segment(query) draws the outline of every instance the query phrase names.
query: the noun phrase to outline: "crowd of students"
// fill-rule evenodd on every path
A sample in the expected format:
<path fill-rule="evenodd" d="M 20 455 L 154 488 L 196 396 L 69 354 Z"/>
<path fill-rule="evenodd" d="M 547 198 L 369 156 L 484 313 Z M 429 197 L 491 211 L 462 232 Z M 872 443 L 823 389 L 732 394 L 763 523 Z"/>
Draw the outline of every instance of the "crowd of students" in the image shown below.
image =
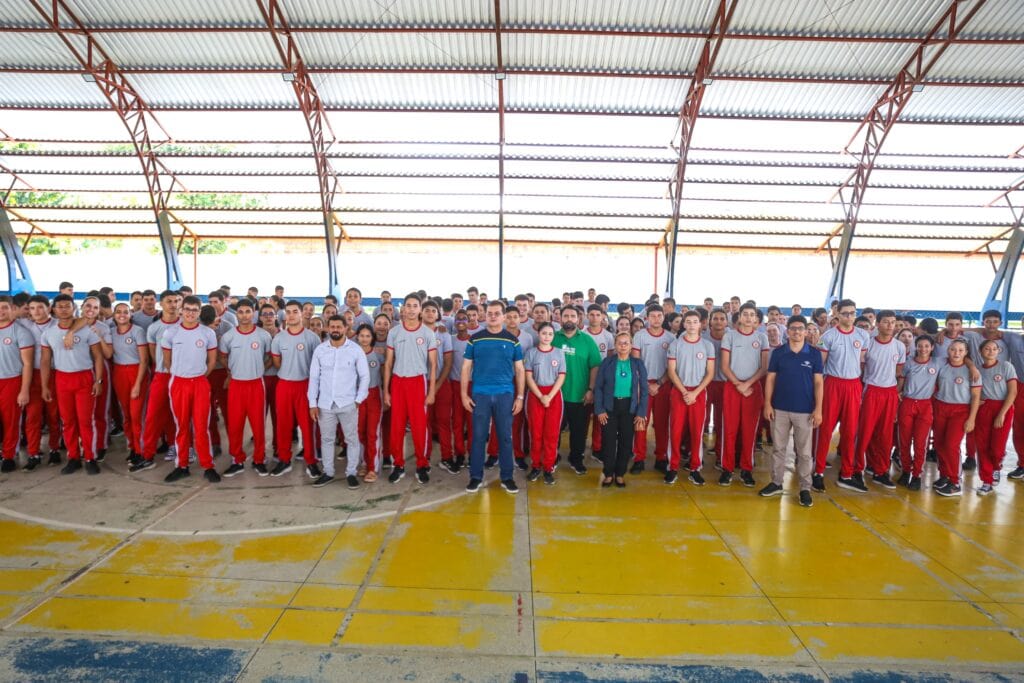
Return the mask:
<path fill-rule="evenodd" d="M 812 506 L 811 491 L 823 492 L 833 432 L 839 427 L 837 486 L 866 493 L 869 485 L 918 491 L 927 460 L 938 461 L 934 492 L 946 497 L 961 496 L 964 471 L 978 469 L 978 495 L 988 495 L 998 486 L 1010 430 L 1018 460 L 1008 478 L 1024 480 L 1024 413 L 1016 382 L 1024 368 L 1024 336 L 1005 330 L 998 311 L 986 311 L 981 329 L 965 329 L 961 314 L 950 311 L 943 324 L 839 301 L 806 317 L 799 305 L 785 312 L 734 297 L 718 306 L 709 298 L 693 309 L 653 295 L 640 311 L 595 292 L 568 292 L 549 302 L 521 293 L 506 303 L 473 289 L 441 298 L 410 292 L 397 307 L 387 291 L 372 315 L 363 308 L 360 290 L 349 288 L 342 303 L 329 296 L 319 313 L 311 303 L 286 299 L 280 286 L 267 298 L 251 287 L 243 297 L 222 286 L 201 300 L 190 289 L 134 292 L 119 303 L 110 287 L 89 293 L 77 308 L 70 282 L 51 301 L 40 295 L 0 296 L 0 472 L 13 472 L 24 446 L 23 471 L 59 465 L 63 474 L 99 474 L 112 437 L 124 437 L 131 473 L 155 468 L 158 454 L 175 463 L 164 480 L 187 478 L 195 460 L 211 483 L 252 470 L 261 477 L 290 473 L 297 440 L 305 471 L 318 487 L 333 481 L 335 458 L 347 458 L 345 482 L 352 488 L 375 482 L 384 470 L 391 484 L 403 479 L 408 456 L 421 486 L 429 482 L 435 441 L 441 469 L 456 475 L 473 453 L 469 491 L 479 490 L 486 470 L 500 464 L 502 487 L 516 493 L 513 467 L 525 471 L 526 481 L 554 484 L 562 432 L 568 430 L 567 464 L 572 473 L 587 474 L 586 449 L 603 464 L 602 485 L 626 486 L 626 474 L 642 476 L 649 462 L 666 484 L 676 483 L 681 467 L 692 485 L 705 485 L 705 456 L 715 464 L 718 485 L 755 487 L 754 458 L 768 444 L 772 480 L 758 491 L 765 497 L 782 494 L 790 443 L 795 453 L 799 504 Z M 229 462 L 218 470 L 214 459 L 223 452 L 220 422 L 224 420 Z"/>

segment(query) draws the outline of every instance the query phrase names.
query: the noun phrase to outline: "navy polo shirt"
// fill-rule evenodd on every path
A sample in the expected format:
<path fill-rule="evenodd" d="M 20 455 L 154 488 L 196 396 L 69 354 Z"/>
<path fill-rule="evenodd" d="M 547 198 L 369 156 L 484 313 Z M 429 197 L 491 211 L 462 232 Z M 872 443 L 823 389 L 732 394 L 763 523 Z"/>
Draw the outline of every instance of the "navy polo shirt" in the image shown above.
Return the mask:
<path fill-rule="evenodd" d="M 470 337 L 464 353 L 464 358 L 473 362 L 472 374 L 473 394 L 492 395 L 514 392 L 515 362 L 523 360 L 522 349 L 517 338 L 504 329 L 496 333 L 490 333 L 485 328 Z"/>
<path fill-rule="evenodd" d="M 800 352 L 794 353 L 786 343 L 772 351 L 769 361 L 768 373 L 776 373 L 772 403 L 772 407 L 782 411 L 809 414 L 813 412 L 815 407 L 814 392 L 814 374 L 823 374 L 823 362 L 820 350 L 806 343 Z"/>

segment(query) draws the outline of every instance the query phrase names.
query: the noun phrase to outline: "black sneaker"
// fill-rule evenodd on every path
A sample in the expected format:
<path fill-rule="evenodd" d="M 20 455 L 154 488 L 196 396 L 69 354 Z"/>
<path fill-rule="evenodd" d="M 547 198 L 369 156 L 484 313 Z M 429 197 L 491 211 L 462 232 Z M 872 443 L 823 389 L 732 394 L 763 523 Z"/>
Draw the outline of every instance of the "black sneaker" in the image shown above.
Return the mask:
<path fill-rule="evenodd" d="M 17 468 L 17 463 L 13 458 L 11 459 L 4 458 L 0 464 L 0 473 L 7 473 L 15 471 Z"/>
<path fill-rule="evenodd" d="M 234 462 L 226 468 L 222 473 L 222 476 L 228 478 L 233 477 L 241 473 L 245 470 L 244 464 Z"/>
<path fill-rule="evenodd" d="M 204 470 L 204 477 L 208 482 L 213 483 L 219 483 L 222 479 L 213 467 Z"/>
<path fill-rule="evenodd" d="M 141 455 L 133 451 L 129 453 L 129 454 L 126 460 L 129 466 L 139 463 L 143 459 Z"/>
<path fill-rule="evenodd" d="M 416 476 L 417 482 L 421 484 L 425 484 L 429 482 L 429 478 L 428 467 L 416 468 Z"/>
<path fill-rule="evenodd" d="M 534 468 L 529 471 L 527 477 L 528 481 L 532 482 L 537 480 L 542 476 L 542 471 L 538 468 Z"/>
<path fill-rule="evenodd" d="M 395 466 L 392 471 L 388 478 L 388 481 L 393 484 L 397 483 L 404 477 L 405 473 L 405 468 L 401 467 Z"/>
<path fill-rule="evenodd" d="M 382 460 L 381 466 L 382 470 L 387 470 L 393 468 L 393 458 L 390 456 L 384 456 Z"/>
<path fill-rule="evenodd" d="M 719 478 L 718 484 L 721 486 L 730 486 L 732 479 L 732 473 L 727 471 L 723 471 Z"/>
<path fill-rule="evenodd" d="M 772 482 L 767 485 L 760 490 L 758 495 L 762 497 L 770 497 L 783 494 L 783 487 Z"/>
<path fill-rule="evenodd" d="M 740 479 L 743 485 L 747 487 L 753 488 L 756 484 L 751 472 L 746 470 L 741 470 Z"/>
<path fill-rule="evenodd" d="M 948 483 L 940 489 L 936 489 L 936 493 L 944 497 L 960 497 L 962 492 L 960 486 L 952 483 Z"/>
<path fill-rule="evenodd" d="M 586 466 L 580 461 L 578 462 L 570 462 L 570 467 L 577 475 L 582 476 L 586 474 L 588 470 Z"/>
<path fill-rule="evenodd" d="M 279 461 L 270 472 L 270 476 L 275 477 L 281 476 L 288 473 L 292 471 L 292 465 L 290 461 L 287 462 L 283 461 Z"/>
<path fill-rule="evenodd" d="M 100 468 L 98 462 L 94 459 L 85 462 L 84 467 L 86 474 L 91 475 L 96 475 L 100 474 Z"/>
<path fill-rule="evenodd" d="M 307 475 L 310 479 L 318 479 L 323 473 L 319 465 L 315 463 L 308 465 L 305 467 Z"/>
<path fill-rule="evenodd" d="M 328 484 L 333 481 L 333 477 L 325 474 L 321 474 L 313 483 L 312 486 L 316 488 L 322 487 Z"/>
<path fill-rule="evenodd" d="M 654 466 L 654 470 L 664 473 L 668 471 L 669 464 L 668 460 L 657 460 Z"/>
<path fill-rule="evenodd" d="M 812 497 L 810 491 L 802 490 L 799 494 L 799 504 L 804 507 L 813 507 L 813 502 Z"/>
<path fill-rule="evenodd" d="M 264 463 L 254 463 L 251 468 L 261 477 L 269 476 L 269 471 Z"/>
<path fill-rule="evenodd" d="M 172 483 L 191 475 L 188 467 L 182 468 L 175 467 L 163 480 L 168 483 Z"/>
<path fill-rule="evenodd" d="M 921 491 L 921 477 L 911 477 L 907 485 L 908 490 L 913 491 Z"/>
<path fill-rule="evenodd" d="M 858 492 L 867 492 L 868 490 L 863 481 L 853 477 L 847 478 L 839 477 L 837 480 L 837 485 L 841 488 Z"/>
<path fill-rule="evenodd" d="M 458 471 L 454 469 L 453 462 L 449 459 L 442 459 L 440 462 L 440 467 L 444 470 L 451 474 L 454 474 Z"/>
<path fill-rule="evenodd" d="M 694 485 L 701 486 L 705 485 L 705 481 L 701 473 L 697 470 L 692 470 L 690 473 L 688 478 Z"/>
<path fill-rule="evenodd" d="M 26 463 L 23 468 L 24 471 L 32 471 L 41 465 L 41 458 L 38 456 L 31 456 L 27 458 Z"/>
<path fill-rule="evenodd" d="M 1024 479 L 1024 467 L 1017 467 L 1008 474 L 1007 476 L 1009 479 L 1018 480 Z"/>
<path fill-rule="evenodd" d="M 928 449 L 926 453 L 926 462 L 937 462 L 938 458 L 936 449 Z"/>
<path fill-rule="evenodd" d="M 61 455 L 58 450 L 51 450 L 48 455 L 48 460 L 47 464 L 51 466 L 56 465 L 60 465 L 62 461 Z"/>
<path fill-rule="evenodd" d="M 645 467 L 645 462 L 641 460 L 642 461 L 634 461 L 629 471 L 633 475 L 640 474 L 644 471 Z"/>
<path fill-rule="evenodd" d="M 494 467 L 498 462 L 498 458 L 495 456 L 488 456 L 485 461 L 484 465 L 486 469 L 490 469 Z"/>
<path fill-rule="evenodd" d="M 170 446 L 166 443 L 161 443 L 158 447 L 156 451 L 157 454 L 161 455 L 166 454 Z"/>
<path fill-rule="evenodd" d="M 517 485 L 513 479 L 506 479 L 501 481 L 501 486 L 507 493 L 514 494 L 518 493 L 519 489 Z"/>
<path fill-rule="evenodd" d="M 892 482 L 890 477 L 888 473 L 878 475 L 874 475 L 872 478 L 873 481 L 883 487 L 889 489 L 896 489 L 896 484 Z"/>
<path fill-rule="evenodd" d="M 911 476 L 908 472 L 903 472 L 899 478 L 896 483 L 897 485 L 901 485 L 906 487 L 909 483 Z"/>
<path fill-rule="evenodd" d="M 217 444 L 212 446 L 212 456 L 215 457 L 222 455 L 222 450 L 221 445 Z"/>
<path fill-rule="evenodd" d="M 98 449 L 94 459 L 98 462 L 103 462 L 106 456 L 107 449 Z"/>
<path fill-rule="evenodd" d="M 812 487 L 814 491 L 820 492 L 824 492 L 826 488 L 824 480 L 824 476 L 820 474 L 814 474 L 812 477 Z"/>
<path fill-rule="evenodd" d="M 760 438 L 756 440 L 755 449 L 757 451 L 763 451 L 763 442 Z"/>
<path fill-rule="evenodd" d="M 664 483 L 670 485 L 674 484 L 677 480 L 677 470 L 668 470 L 664 476 Z"/>
<path fill-rule="evenodd" d="M 360 483 L 358 479 L 355 475 L 349 475 L 345 478 L 349 489 L 357 489 L 360 487 Z"/>
<path fill-rule="evenodd" d="M 972 471 L 977 469 L 977 459 L 969 457 L 963 461 L 963 465 L 962 469 L 965 471 Z"/>
<path fill-rule="evenodd" d="M 552 472 L 544 472 L 543 477 L 545 485 L 555 485 L 555 478 Z"/>
<path fill-rule="evenodd" d="M 603 465 L 603 460 L 600 455 L 598 451 L 592 450 L 590 456 L 594 461 Z"/>
<path fill-rule="evenodd" d="M 529 469 L 528 465 L 525 458 L 516 458 L 515 461 L 515 466 L 519 469 L 525 471 Z"/>
<path fill-rule="evenodd" d="M 124 434 L 123 427 L 120 425 L 114 425 L 110 432 L 110 436 L 120 436 Z"/>
<path fill-rule="evenodd" d="M 346 444 L 340 450 L 336 458 L 337 460 L 347 459 L 348 453 L 348 449 Z"/>
<path fill-rule="evenodd" d="M 481 487 L 482 481 L 483 480 L 472 478 L 467 485 L 465 490 L 469 493 L 474 493 L 478 492 Z"/>
<path fill-rule="evenodd" d="M 465 466 L 466 460 L 465 456 L 456 456 L 453 465 L 453 473 L 458 473 Z"/>
<path fill-rule="evenodd" d="M 156 465 L 153 459 L 147 459 L 143 458 L 129 466 L 128 470 L 133 473 L 154 468 Z"/>
<path fill-rule="evenodd" d="M 948 477 L 942 477 L 939 478 L 933 483 L 932 488 L 937 490 L 939 488 L 945 487 L 950 481 Z"/>
<path fill-rule="evenodd" d="M 82 463 L 80 459 L 69 459 L 65 465 L 60 471 L 61 475 L 66 475 L 71 474 L 77 471 L 82 468 Z"/>

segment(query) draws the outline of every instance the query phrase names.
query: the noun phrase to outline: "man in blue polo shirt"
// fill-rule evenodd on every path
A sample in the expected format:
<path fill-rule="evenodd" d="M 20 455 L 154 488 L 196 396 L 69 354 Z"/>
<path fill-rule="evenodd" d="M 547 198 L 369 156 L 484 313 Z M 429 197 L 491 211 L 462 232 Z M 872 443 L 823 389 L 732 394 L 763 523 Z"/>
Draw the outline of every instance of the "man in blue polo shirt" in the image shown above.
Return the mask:
<path fill-rule="evenodd" d="M 800 486 L 799 501 L 802 506 L 809 507 L 813 504 L 811 494 L 813 467 L 812 440 L 813 430 L 822 422 L 823 365 L 820 351 L 806 342 L 807 322 L 803 316 L 795 315 L 789 318 L 787 324 L 788 343 L 775 349 L 770 356 L 766 381 L 764 415 L 771 422 L 774 447 L 772 466 L 772 481 L 758 493 L 765 498 L 783 494 L 783 480 L 786 469 L 786 453 L 792 432 Z"/>
<path fill-rule="evenodd" d="M 525 376 L 522 350 L 517 337 L 502 327 L 507 307 L 500 301 L 487 302 L 485 318 L 486 327 L 470 337 L 465 349 L 460 382 L 462 402 L 466 410 L 472 413 L 473 433 L 470 455 L 470 481 L 466 490 L 471 493 L 478 491 L 483 481 L 485 449 L 492 419 L 497 433 L 501 486 L 512 495 L 519 490 L 513 478 L 514 465 L 511 436 L 513 416 L 522 410 L 525 386 Z M 472 398 L 468 393 L 472 381 Z"/>

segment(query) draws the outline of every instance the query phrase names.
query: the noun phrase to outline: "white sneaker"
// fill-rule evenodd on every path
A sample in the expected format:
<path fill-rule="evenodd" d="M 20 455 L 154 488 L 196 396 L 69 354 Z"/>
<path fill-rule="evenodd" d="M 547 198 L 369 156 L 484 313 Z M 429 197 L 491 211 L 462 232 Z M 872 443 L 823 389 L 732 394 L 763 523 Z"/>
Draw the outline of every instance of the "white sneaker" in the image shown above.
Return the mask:
<path fill-rule="evenodd" d="M 164 461 L 172 461 L 176 460 L 177 455 L 175 446 L 169 446 L 167 451 L 164 456 Z"/>
<path fill-rule="evenodd" d="M 988 484 L 984 484 L 979 487 L 976 490 L 977 495 L 981 496 L 985 496 L 989 494 L 994 492 L 993 486 Z"/>
<path fill-rule="evenodd" d="M 196 452 L 194 448 L 190 448 L 189 453 L 189 463 L 194 465 L 197 461 L 197 456 Z"/>

